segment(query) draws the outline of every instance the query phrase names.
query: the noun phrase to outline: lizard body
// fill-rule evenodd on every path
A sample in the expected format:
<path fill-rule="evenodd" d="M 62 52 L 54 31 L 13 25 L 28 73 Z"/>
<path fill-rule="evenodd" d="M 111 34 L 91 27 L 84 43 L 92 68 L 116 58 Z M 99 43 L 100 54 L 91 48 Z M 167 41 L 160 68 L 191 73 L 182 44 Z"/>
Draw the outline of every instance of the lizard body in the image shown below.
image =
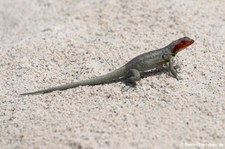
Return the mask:
<path fill-rule="evenodd" d="M 95 85 L 107 83 L 120 78 L 124 77 L 128 77 L 130 83 L 134 84 L 135 86 L 136 82 L 136 81 L 140 80 L 141 75 L 139 74 L 141 73 L 151 69 L 155 68 L 164 64 L 169 63 L 169 69 L 176 79 L 180 79 L 176 72 L 173 65 L 173 60 L 175 56 L 178 52 L 194 43 L 194 40 L 189 38 L 190 37 L 184 37 L 174 41 L 165 47 L 154 51 L 147 52 L 136 57 L 131 60 L 123 66 L 107 74 L 76 82 L 69 83 L 64 85 L 54 87 L 42 90 L 26 93 L 20 94 L 23 95 L 27 95 L 38 94 L 47 93 L 58 90 L 65 90 L 70 88 L 74 88 L 79 86 L 90 85 Z"/>

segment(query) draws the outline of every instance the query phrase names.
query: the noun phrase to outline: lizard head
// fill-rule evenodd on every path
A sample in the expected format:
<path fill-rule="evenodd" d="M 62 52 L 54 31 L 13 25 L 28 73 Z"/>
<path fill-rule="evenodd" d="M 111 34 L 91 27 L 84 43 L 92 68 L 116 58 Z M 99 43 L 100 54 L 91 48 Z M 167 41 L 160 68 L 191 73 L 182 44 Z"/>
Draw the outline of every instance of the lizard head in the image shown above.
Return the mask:
<path fill-rule="evenodd" d="M 173 54 L 177 54 L 178 52 L 194 43 L 194 40 L 189 38 L 190 37 L 184 37 L 179 39 L 175 41 L 173 41 L 170 45 L 171 51 Z"/>

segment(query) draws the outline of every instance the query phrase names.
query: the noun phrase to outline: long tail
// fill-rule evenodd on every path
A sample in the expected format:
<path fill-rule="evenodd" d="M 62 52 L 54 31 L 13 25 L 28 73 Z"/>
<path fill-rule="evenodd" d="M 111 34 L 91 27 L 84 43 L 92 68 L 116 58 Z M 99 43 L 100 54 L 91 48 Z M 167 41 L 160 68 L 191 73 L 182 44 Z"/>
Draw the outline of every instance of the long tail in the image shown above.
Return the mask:
<path fill-rule="evenodd" d="M 125 72 L 125 68 L 124 66 L 120 68 L 115 70 L 114 71 L 104 75 L 95 77 L 89 79 L 83 80 L 76 82 L 69 83 L 67 84 L 54 87 L 37 91 L 26 93 L 19 94 L 21 95 L 25 95 L 42 94 L 47 93 L 58 90 L 65 90 L 70 88 L 74 88 L 79 86 L 92 85 L 104 84 L 105 83 L 110 82 L 123 76 L 124 76 Z"/>

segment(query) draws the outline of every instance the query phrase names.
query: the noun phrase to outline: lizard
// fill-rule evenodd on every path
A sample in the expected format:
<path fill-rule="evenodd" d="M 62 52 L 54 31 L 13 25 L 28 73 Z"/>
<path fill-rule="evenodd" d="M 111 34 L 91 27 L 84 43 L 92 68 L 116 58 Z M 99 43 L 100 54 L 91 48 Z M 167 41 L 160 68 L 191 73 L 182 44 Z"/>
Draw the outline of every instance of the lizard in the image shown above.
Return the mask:
<path fill-rule="evenodd" d="M 25 93 L 19 94 L 21 95 L 25 95 L 42 94 L 47 93 L 58 90 L 65 90 L 70 88 L 74 88 L 79 86 L 92 85 L 96 85 L 108 83 L 117 80 L 121 78 L 127 78 L 127 79 L 131 84 L 136 85 L 136 81 L 139 81 L 141 77 L 141 73 L 152 69 L 156 68 L 165 64 L 169 64 L 169 69 L 172 74 L 177 80 L 181 79 L 178 75 L 174 67 L 174 57 L 175 57 L 177 53 L 186 48 L 194 43 L 194 40 L 188 37 L 184 37 L 176 40 L 164 47 L 156 50 L 147 52 L 135 57 L 128 62 L 124 65 L 117 69 L 104 75 L 102 75 L 79 81 L 70 83 L 63 85 L 58 86 L 32 92 Z"/>

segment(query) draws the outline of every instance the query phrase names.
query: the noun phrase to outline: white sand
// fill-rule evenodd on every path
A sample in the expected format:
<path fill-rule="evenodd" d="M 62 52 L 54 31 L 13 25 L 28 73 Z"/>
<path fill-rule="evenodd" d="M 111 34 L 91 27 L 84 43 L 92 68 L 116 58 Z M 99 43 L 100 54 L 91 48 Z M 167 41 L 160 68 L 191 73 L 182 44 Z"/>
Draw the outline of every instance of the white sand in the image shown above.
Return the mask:
<path fill-rule="evenodd" d="M 138 1 L 132 0 L 110 0 L 85 0 L 81 1 L 69 0 L 31 0 L 1 0 L 0 5 L 0 132 L 0 145 L 1 149 L 26 148 L 118 148 L 182 148 L 212 145 L 219 149 L 219 145 L 225 145 L 224 135 L 225 119 L 225 1 L 219 0 L 190 0 L 186 1 L 174 0 L 163 0 L 159 2 L 155 0 L 142 0 Z M 159 72 L 154 72 L 149 77 L 141 79 L 136 89 L 131 89 L 126 92 L 121 91 L 126 85 L 121 82 L 103 85 L 80 87 L 63 91 L 58 91 L 43 95 L 25 96 L 18 96 L 19 93 L 32 91 L 87 78 L 106 73 L 124 64 L 132 58 L 144 52 L 162 47 L 174 40 L 184 36 L 188 36 L 196 40 L 195 44 L 178 54 L 176 58 L 179 73 L 183 80 L 178 82 L 167 71 Z"/>

